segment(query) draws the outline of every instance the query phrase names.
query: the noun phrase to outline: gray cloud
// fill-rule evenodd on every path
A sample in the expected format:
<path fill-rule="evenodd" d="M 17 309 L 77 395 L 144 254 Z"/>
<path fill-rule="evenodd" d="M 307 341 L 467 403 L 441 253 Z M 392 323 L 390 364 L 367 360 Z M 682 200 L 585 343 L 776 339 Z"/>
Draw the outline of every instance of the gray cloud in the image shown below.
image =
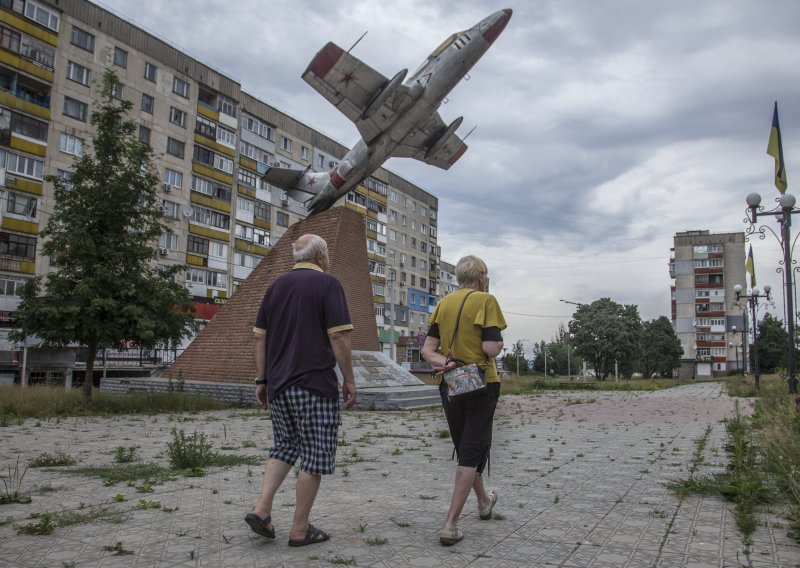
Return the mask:
<path fill-rule="evenodd" d="M 529 316 L 510 315 L 507 339 L 548 340 L 573 311 L 558 298 L 589 302 L 602 296 L 638 305 L 644 319 L 669 314 L 668 258 L 674 232 L 690 229 L 730 232 L 743 230 L 744 196 L 754 190 L 772 200 L 772 160 L 765 154 L 773 101 L 779 100 L 791 192 L 800 145 L 800 77 L 796 70 L 800 4 L 787 0 L 765 3 L 744 1 L 606 2 L 515 1 L 505 3 L 515 11 L 506 31 L 439 110 L 446 123 L 463 114 L 462 135 L 477 124 L 468 141 L 471 149 L 446 173 L 409 160 L 391 159 L 387 167 L 440 198 L 440 240 L 446 260 L 471 252 L 485 257 L 492 272 L 493 290 L 506 310 Z M 328 40 L 348 48 L 365 31 L 370 31 L 352 53 L 388 76 L 403 67 L 413 68 L 450 33 L 470 26 L 501 5 L 485 0 L 422 2 L 351 0 L 337 2 L 240 0 L 223 10 L 208 0 L 159 0 L 138 4 L 134 13 L 126 0 L 104 0 L 107 5 L 242 82 L 244 89 L 349 146 L 358 138 L 355 128 L 299 78 L 311 57 Z M 758 240 L 754 245 L 760 279 L 778 288 L 776 242 Z M 189 18 L 175 19 L 176 6 Z"/>

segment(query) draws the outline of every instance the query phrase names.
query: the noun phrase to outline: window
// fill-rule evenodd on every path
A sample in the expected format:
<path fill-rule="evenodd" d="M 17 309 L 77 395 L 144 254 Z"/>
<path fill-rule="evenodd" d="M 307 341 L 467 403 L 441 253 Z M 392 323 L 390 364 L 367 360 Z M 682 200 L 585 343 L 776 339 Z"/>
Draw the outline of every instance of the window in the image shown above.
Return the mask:
<path fill-rule="evenodd" d="M 19 33 L 8 28 L 0 26 L 0 46 L 17 54 L 20 50 L 20 39 L 21 37 Z"/>
<path fill-rule="evenodd" d="M 301 146 L 301 159 L 306 160 L 308 160 L 309 153 L 309 149 L 305 146 Z"/>
<path fill-rule="evenodd" d="M 166 153 L 167 153 L 180 158 L 184 157 L 185 146 L 184 142 L 179 141 L 168 136 Z"/>
<path fill-rule="evenodd" d="M 94 48 L 94 36 L 91 34 L 77 27 L 73 26 L 72 30 L 71 43 L 79 47 L 88 51 L 93 52 Z"/>
<path fill-rule="evenodd" d="M 27 237 L 9 233 L 2 232 L 0 235 L 0 253 L 32 260 L 35 258 L 36 238 Z"/>
<path fill-rule="evenodd" d="M 391 210 L 390 208 L 390 219 L 395 222 L 397 222 L 398 216 L 398 212 L 395 210 Z"/>
<path fill-rule="evenodd" d="M 139 141 L 143 144 L 150 146 L 151 144 L 150 139 L 151 141 L 151 129 L 147 127 L 140 125 L 139 130 Z"/>
<path fill-rule="evenodd" d="M 217 154 L 213 154 L 213 164 L 214 168 L 229 174 L 233 174 L 233 161 L 221 155 Z"/>
<path fill-rule="evenodd" d="M 437 232 L 436 227 L 431 227 L 433 226 L 429 227 L 429 234 L 430 236 L 435 238 Z"/>
<path fill-rule="evenodd" d="M 281 145 L 282 149 L 288 152 L 292 152 L 292 140 L 282 135 L 281 140 Z"/>
<path fill-rule="evenodd" d="M 230 202 L 231 198 L 231 189 L 224 185 L 201 178 L 193 175 L 192 182 L 192 190 L 209 196 L 218 199 Z"/>
<path fill-rule="evenodd" d="M 233 100 L 226 97 L 220 94 L 218 97 L 218 110 L 223 113 L 227 115 L 232 117 L 236 117 L 236 104 Z"/>
<path fill-rule="evenodd" d="M 7 201 L 7 212 L 10 213 L 27 217 L 34 218 L 37 216 L 37 205 L 38 201 L 36 197 L 21 195 L 22 194 L 9 193 Z"/>
<path fill-rule="evenodd" d="M 269 235 L 269 231 L 263 229 L 257 228 L 253 228 L 253 239 L 255 243 L 266 246 L 270 246 Z"/>
<path fill-rule="evenodd" d="M 265 203 L 261 202 L 255 202 L 254 213 L 255 218 L 269 221 L 270 217 L 270 206 Z"/>
<path fill-rule="evenodd" d="M 420 278 L 420 287 L 425 288 L 427 287 L 427 280 L 424 278 Z"/>
<path fill-rule="evenodd" d="M 177 94 L 182 97 L 187 98 L 189 97 L 189 83 L 186 81 L 178 77 L 174 77 L 173 86 L 173 92 Z"/>
<path fill-rule="evenodd" d="M 421 252 L 426 253 L 427 251 L 427 243 L 423 241 L 421 241 L 420 244 L 420 250 Z"/>
<path fill-rule="evenodd" d="M 195 145 L 194 150 L 193 159 L 209 166 L 213 164 L 213 152 L 201 146 Z"/>
<path fill-rule="evenodd" d="M 422 306 L 427 306 L 427 297 L 423 295 L 420 295 L 419 300 L 419 305 Z M 420 285 L 423 286 L 422 282 L 422 278 L 420 281 Z"/>
<path fill-rule="evenodd" d="M 169 250 L 178 250 L 178 239 L 177 235 L 169 231 L 165 231 L 160 235 L 159 242 L 159 248 L 165 248 Z"/>
<path fill-rule="evenodd" d="M 22 36 L 19 52 L 21 55 L 52 70 L 54 63 L 55 51 L 53 47 L 30 36 Z"/>
<path fill-rule="evenodd" d="M 288 214 L 279 211 L 277 214 L 276 222 L 278 226 L 287 227 L 289 223 L 289 219 Z"/>
<path fill-rule="evenodd" d="M 0 295 L 18 297 L 20 294 L 20 288 L 27 282 L 28 278 L 19 278 L 6 275 L 2 275 L 0 278 Z"/>
<path fill-rule="evenodd" d="M 256 174 L 252 172 L 241 167 L 241 164 L 238 170 L 238 181 L 242 184 L 251 187 L 255 188 L 256 186 L 257 178 Z"/>
<path fill-rule="evenodd" d="M 180 207 L 178 203 L 172 202 L 173 201 L 164 200 L 163 203 L 164 216 L 171 219 L 178 219 L 179 215 L 179 211 Z"/>
<path fill-rule="evenodd" d="M 250 213 L 253 213 L 254 209 L 254 202 L 250 200 L 239 197 L 237 200 L 237 210 Z"/>
<path fill-rule="evenodd" d="M 154 109 L 154 98 L 151 96 L 146 94 L 142 94 L 142 98 L 141 107 L 142 111 L 152 114 Z"/>
<path fill-rule="evenodd" d="M 393 229 L 390 229 L 389 232 L 389 238 L 394 241 L 398 240 L 397 239 L 397 231 Z"/>
<path fill-rule="evenodd" d="M 189 235 L 187 245 L 187 252 L 195 254 L 208 255 L 209 249 L 209 239 L 204 238 L 193 235 Z"/>
<path fill-rule="evenodd" d="M 412 200 L 411 202 L 411 206 L 412 212 L 416 212 L 416 202 Z"/>
<path fill-rule="evenodd" d="M 150 81 L 155 82 L 157 79 L 157 67 L 152 64 L 148 62 L 145 62 L 144 71 L 144 78 Z"/>
<path fill-rule="evenodd" d="M 216 139 L 216 131 L 217 127 L 216 123 L 204 117 L 198 115 L 196 121 L 195 132 L 212 139 Z"/>
<path fill-rule="evenodd" d="M 413 238 L 412 236 L 411 241 L 412 249 L 416 250 L 417 246 L 417 242 L 416 238 Z"/>
<path fill-rule="evenodd" d="M 127 62 L 128 52 L 116 46 L 115 49 L 113 59 L 113 64 L 122 68 L 127 68 Z"/>
<path fill-rule="evenodd" d="M 237 223 L 235 226 L 235 237 L 241 239 L 248 241 L 253 241 L 253 228 L 243 225 Z"/>
<path fill-rule="evenodd" d="M 183 173 L 167 168 L 165 168 L 164 178 L 164 182 L 170 185 L 174 188 L 179 189 L 182 187 L 182 181 Z"/>
<path fill-rule="evenodd" d="M 391 201 L 397 203 L 398 201 L 398 195 L 393 189 L 390 193 L 390 197 Z"/>
<path fill-rule="evenodd" d="M 186 119 L 187 113 L 181 110 L 174 107 L 170 107 L 170 112 L 169 119 L 172 123 L 185 128 L 186 123 Z"/>
<path fill-rule="evenodd" d="M 425 270 L 427 270 L 427 263 L 424 259 L 420 259 L 419 264 L 420 269 L 424 271 Z"/>
<path fill-rule="evenodd" d="M 65 96 L 64 99 L 64 115 L 68 116 L 81 121 L 85 122 L 87 114 L 87 104 Z"/>
<path fill-rule="evenodd" d="M 203 284 L 214 287 L 226 289 L 227 287 L 227 274 L 198 268 L 189 268 L 186 272 L 186 281 Z"/>
<path fill-rule="evenodd" d="M 228 130 L 221 127 L 218 127 L 216 131 L 216 141 L 222 144 L 230 147 L 235 148 L 236 144 L 236 136 L 234 132 Z"/>
<path fill-rule="evenodd" d="M 66 133 L 61 133 L 60 138 L 60 151 L 77 156 L 83 156 L 84 139 L 70 135 Z"/>
<path fill-rule="evenodd" d="M 321 154 L 318 157 L 318 164 L 317 164 L 319 168 L 324 168 L 325 166 L 325 156 Z"/>
<path fill-rule="evenodd" d="M 47 123 L 19 114 L 13 113 L 7 109 L 0 108 L 0 117 L 7 118 L 4 115 L 10 114 L 10 123 L 12 131 L 23 136 L 47 142 L 48 127 Z"/>
<path fill-rule="evenodd" d="M 384 285 L 377 283 L 373 283 L 373 295 L 378 296 L 384 296 L 385 294 L 385 289 Z"/>
<path fill-rule="evenodd" d="M 428 215 L 428 211 L 427 207 L 421 205 L 420 208 L 420 213 L 423 217 L 427 217 Z"/>
<path fill-rule="evenodd" d="M 407 217 L 406 215 L 402 215 L 401 220 L 401 222 L 403 226 L 407 226 Z"/>
<path fill-rule="evenodd" d="M 234 255 L 234 265 L 238 266 L 242 266 L 246 268 L 255 268 L 259 263 L 262 258 L 255 256 L 237 252 Z"/>
<path fill-rule="evenodd" d="M 46 8 L 31 0 L 27 0 L 25 4 L 25 16 L 50 29 L 57 32 L 59 20 L 57 13 Z"/>
<path fill-rule="evenodd" d="M 124 85 L 119 82 L 115 82 L 112 86 L 111 95 L 118 100 L 123 100 L 124 96 Z"/>
<path fill-rule="evenodd" d="M 387 258 L 390 260 L 396 260 L 396 251 L 393 249 L 387 249 Z"/>
<path fill-rule="evenodd" d="M 72 61 L 68 61 L 67 72 L 67 78 L 88 87 L 90 81 L 90 70 Z"/>
<path fill-rule="evenodd" d="M 222 213 L 203 207 L 192 205 L 192 221 L 226 230 L 228 230 L 230 226 L 230 219 L 229 215 Z"/>
<path fill-rule="evenodd" d="M 10 173 L 32 178 L 39 180 L 43 180 L 43 161 L 38 160 L 31 158 L 0 150 L 0 167 L 4 161 L 6 169 Z"/>
<path fill-rule="evenodd" d="M 411 263 L 411 267 L 414 268 L 415 268 L 417 264 L 416 261 L 417 261 L 416 257 L 412 256 L 410 257 Z"/>
<path fill-rule="evenodd" d="M 243 115 L 242 122 L 244 128 L 270 141 L 274 141 L 274 129 L 270 126 L 248 115 Z"/>

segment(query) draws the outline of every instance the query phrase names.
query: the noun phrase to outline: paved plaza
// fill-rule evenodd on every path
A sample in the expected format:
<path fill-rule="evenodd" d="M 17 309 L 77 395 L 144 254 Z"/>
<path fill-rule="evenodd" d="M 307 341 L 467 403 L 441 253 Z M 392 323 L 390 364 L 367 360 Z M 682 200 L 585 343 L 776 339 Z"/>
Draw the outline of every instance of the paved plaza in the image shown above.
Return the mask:
<path fill-rule="evenodd" d="M 151 461 L 168 466 L 165 450 L 172 428 L 205 433 L 219 452 L 263 457 L 271 441 L 271 425 L 264 413 L 241 409 L 193 414 L 29 421 L 0 428 L 0 470 L 4 475 L 20 454 L 22 464 L 41 454 L 63 451 L 80 461 L 73 467 L 28 469 L 22 488 L 34 496 L 31 504 L 0 505 L 0 568 L 347 566 L 373 567 L 430 566 L 696 567 L 747 566 L 800 566 L 800 546 L 786 536 L 788 525 L 779 507 L 761 514 L 749 557 L 736 528 L 732 504 L 715 497 L 679 497 L 665 486 L 668 481 L 688 477 L 699 440 L 705 439 L 704 461 L 694 473 L 695 477 L 725 471 L 725 417 L 734 412 L 734 403 L 717 383 L 702 383 L 651 393 L 575 391 L 501 397 L 495 425 L 490 474 L 486 484 L 500 495 L 493 520 L 479 521 L 474 495 L 469 498 L 459 525 L 466 539 L 450 548 L 439 545 L 436 533 L 446 516 L 455 468 L 442 410 L 344 413 L 336 475 L 324 478 L 311 521 L 331 534 L 331 541 L 297 549 L 286 546 L 295 494 L 292 474 L 277 495 L 273 517 L 279 538 L 272 543 L 254 535 L 242 520 L 258 495 L 262 465 L 207 469 L 204 477 L 179 477 L 142 492 L 142 483 L 106 485 L 101 478 L 67 475 L 64 469 L 115 466 L 116 447 L 136 446 L 137 463 Z M 14 525 L 28 523 L 32 513 L 78 513 L 97 510 L 97 519 L 60 526 L 47 536 L 18 535 Z"/>

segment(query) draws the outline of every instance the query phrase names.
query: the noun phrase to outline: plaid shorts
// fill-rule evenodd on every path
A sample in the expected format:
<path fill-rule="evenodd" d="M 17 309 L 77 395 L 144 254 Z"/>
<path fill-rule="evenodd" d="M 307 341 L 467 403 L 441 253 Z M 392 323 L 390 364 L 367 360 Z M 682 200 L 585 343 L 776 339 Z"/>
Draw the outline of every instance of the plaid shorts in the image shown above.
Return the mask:
<path fill-rule="evenodd" d="M 274 443 L 268 457 L 293 465 L 300 456 L 300 470 L 313 475 L 327 475 L 334 473 L 337 444 L 338 427 L 341 423 L 339 404 L 338 399 L 322 398 L 298 386 L 291 386 L 284 390 L 270 403 Z"/>

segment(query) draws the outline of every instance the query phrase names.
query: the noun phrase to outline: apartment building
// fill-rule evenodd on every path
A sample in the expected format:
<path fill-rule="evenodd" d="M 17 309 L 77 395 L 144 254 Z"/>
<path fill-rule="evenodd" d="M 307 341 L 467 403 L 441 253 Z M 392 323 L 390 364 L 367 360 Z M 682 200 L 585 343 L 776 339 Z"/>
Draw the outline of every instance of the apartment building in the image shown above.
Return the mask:
<path fill-rule="evenodd" d="M 680 372 L 680 377 L 695 378 L 724 375 L 731 371 L 744 368 L 745 353 L 742 344 L 742 332 L 746 324 L 746 310 L 736 304 L 734 286 L 745 283 L 745 260 L 744 233 L 711 233 L 705 229 L 675 233 L 669 268 L 670 276 L 674 281 L 671 290 L 672 322 L 683 349 Z"/>
<path fill-rule="evenodd" d="M 16 290 L 27 278 L 50 271 L 48 259 L 37 254 L 40 232 L 53 208 L 52 184 L 43 181 L 45 174 L 69 177 L 73 160 L 84 152 L 92 137 L 91 112 L 100 95 L 102 74 L 110 67 L 119 76 L 113 96 L 133 102 L 132 118 L 139 124 L 139 139 L 152 147 L 168 228 L 159 238 L 160 265 L 183 264 L 190 266 L 182 277 L 196 304 L 198 329 L 216 313 L 290 225 L 306 215 L 303 206 L 259 179 L 269 165 L 325 171 L 336 165 L 348 149 L 241 89 L 239 82 L 87 0 L 0 0 L 0 253 L 0 327 L 0 352 L 14 352 L 6 337 L 13 324 L 11 313 L 20 302 Z M 439 250 L 436 238 L 437 198 L 389 171 L 381 169 L 343 199 L 341 204 L 363 211 L 378 328 L 387 328 L 387 274 L 393 274 L 400 289 L 394 319 L 399 331 L 406 334 L 425 323 L 435 301 Z"/>

